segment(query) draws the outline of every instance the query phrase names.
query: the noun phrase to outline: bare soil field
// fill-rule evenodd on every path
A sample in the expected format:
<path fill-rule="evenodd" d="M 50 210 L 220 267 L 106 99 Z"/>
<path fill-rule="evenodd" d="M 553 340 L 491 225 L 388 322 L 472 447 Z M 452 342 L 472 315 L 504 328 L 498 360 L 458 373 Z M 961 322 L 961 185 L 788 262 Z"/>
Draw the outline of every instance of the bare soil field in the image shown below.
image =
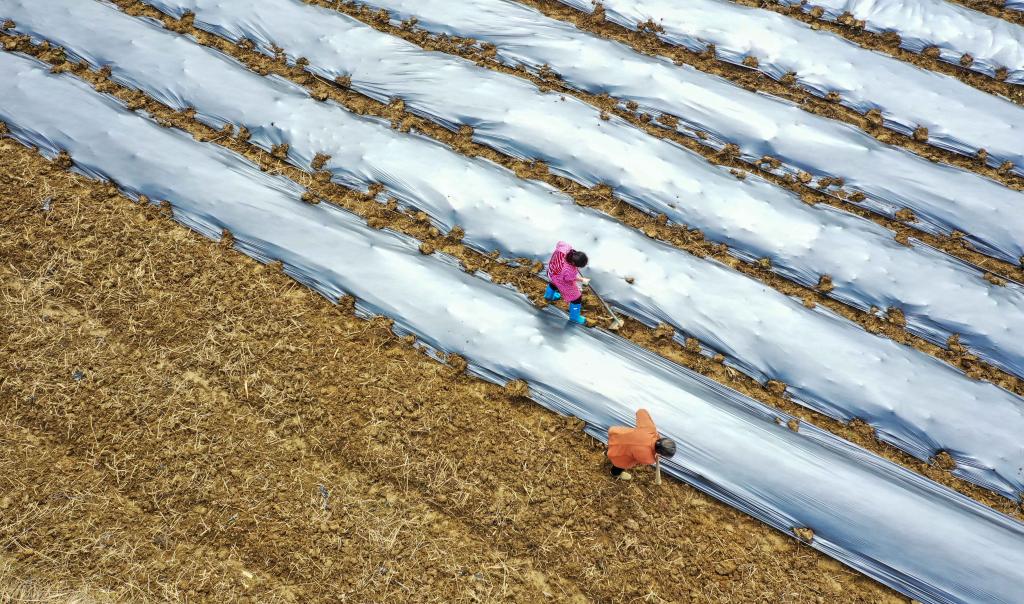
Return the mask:
<path fill-rule="evenodd" d="M 1024 25 L 1024 11 L 1006 7 L 1005 0 L 952 0 L 955 2 L 975 10 L 1019 24 Z"/>
<path fill-rule="evenodd" d="M 581 425 L 433 361 L 391 333 L 386 320 L 364 321 L 295 283 L 272 266 L 265 267 L 174 224 L 159 209 L 135 205 L 107 186 L 78 178 L 7 139 L 0 141 L 0 320 L 6 327 L 0 334 L 0 441 L 0 601 L 493 601 L 906 602 L 904 598 L 795 541 L 679 483 L 654 486 L 648 472 L 629 485 L 610 480 L 600 444 L 580 432 Z"/>

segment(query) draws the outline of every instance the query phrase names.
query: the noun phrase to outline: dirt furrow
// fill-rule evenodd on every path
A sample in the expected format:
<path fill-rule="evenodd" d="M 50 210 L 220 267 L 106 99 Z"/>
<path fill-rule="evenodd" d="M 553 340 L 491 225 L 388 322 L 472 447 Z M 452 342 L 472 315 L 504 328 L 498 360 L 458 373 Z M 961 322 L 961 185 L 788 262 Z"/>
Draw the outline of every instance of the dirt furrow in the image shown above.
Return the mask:
<path fill-rule="evenodd" d="M 808 306 L 821 305 L 860 325 L 868 331 L 910 346 L 955 366 L 974 378 L 988 381 L 1024 397 L 1024 380 L 992 366 L 967 352 L 953 336 L 943 348 L 911 334 L 905 328 L 902 313 L 897 309 L 874 309 L 870 312 L 861 311 L 829 296 L 829 279 L 824 275 L 818 288 L 809 288 L 779 276 L 765 263 L 747 263 L 732 256 L 725 245 L 707 241 L 699 230 L 667 223 L 664 216 L 653 217 L 617 199 L 608 187 L 601 186 L 589 189 L 567 178 L 551 174 L 544 164 L 511 158 L 472 141 L 472 131 L 466 127 L 456 133 L 407 111 L 401 101 L 386 105 L 345 88 L 344 83 L 327 82 L 307 72 L 300 66 L 288 66 L 282 54 L 275 60 L 193 27 L 189 19 L 177 20 L 135 0 L 115 0 L 130 13 L 161 19 L 168 28 L 193 36 L 200 42 L 232 56 L 258 73 L 280 75 L 307 89 L 314 98 L 333 100 L 355 113 L 380 117 L 391 121 L 394 128 L 404 131 L 415 130 L 431 137 L 468 156 L 484 157 L 515 172 L 520 177 L 542 180 L 573 197 L 580 205 L 600 210 L 654 238 L 664 241 L 699 257 L 712 258 L 762 282 L 785 294 L 801 299 Z M 130 106 L 143 107 L 178 127 L 189 129 L 191 124 L 207 130 L 196 122 L 185 120 L 137 92 L 127 90 L 84 69 L 67 63 L 62 68 L 72 68 L 81 76 L 90 78 L 103 92 L 117 91 Z M 438 232 L 427 225 L 425 214 L 411 220 L 405 213 L 398 213 L 405 217 L 401 229 L 424 242 L 428 248 L 453 253 Z M 334 194 L 336 202 L 372 221 L 383 220 L 379 204 L 348 191 Z M 8 46 L 55 63 L 65 60 L 59 49 L 35 48 L 23 37 L 10 42 Z M 325 172 L 315 176 L 296 170 L 292 178 L 327 198 L 331 196 L 319 188 L 330 176 Z M 243 154 L 250 153 L 250 146 L 229 140 L 225 132 L 213 134 L 196 134 L 228 146 Z M 902 225 L 895 238 L 905 243 L 914 231 Z M 1003 277 L 992 271 L 985 277 L 997 285 Z M 1024 273 L 1015 268 L 1011 278 L 1024 280 Z M 467 266 L 476 267 L 478 263 L 469 259 Z M 652 126 L 653 133 L 666 131 Z M 417 220 L 422 221 L 417 227 L 409 223 Z"/>
<path fill-rule="evenodd" d="M 923 53 L 916 53 L 900 47 L 901 40 L 899 34 L 895 32 L 880 34 L 867 31 L 864 22 L 847 16 L 836 21 L 829 21 L 804 11 L 797 5 L 782 5 L 773 1 L 745 0 L 732 0 L 739 4 L 772 11 L 806 23 L 816 30 L 825 30 L 846 38 L 864 48 L 881 52 L 919 67 L 947 75 L 982 91 L 1007 98 L 1018 104 L 1024 104 L 1024 86 L 1006 82 L 1007 72 L 1003 70 L 994 78 L 968 68 L 971 60 L 970 54 L 961 59 L 961 65 L 953 65 L 940 59 L 927 50 Z"/>
<path fill-rule="evenodd" d="M 712 53 L 695 53 L 659 40 L 653 32 L 634 31 L 604 20 L 599 11 L 591 15 L 573 9 L 554 0 L 516 0 L 522 4 L 535 8 L 550 17 L 570 23 L 584 31 L 625 44 L 642 54 L 665 57 L 678 64 L 688 64 L 702 71 L 725 78 L 750 91 L 759 91 L 792 101 L 808 112 L 854 125 L 884 143 L 903 147 L 928 160 L 953 165 L 985 176 L 1018 190 L 1024 190 L 1024 177 L 1011 172 L 1012 166 L 989 167 L 984 156 L 969 157 L 935 147 L 885 127 L 879 115 L 873 113 L 861 114 L 841 104 L 839 97 L 833 100 L 818 97 L 800 86 L 795 79 L 789 84 L 774 79 L 755 69 L 738 66 L 716 58 Z M 364 13 L 364 20 L 374 18 L 375 12 L 341 4 L 333 5 L 327 0 L 311 0 L 309 2 L 338 9 L 355 16 Z M 469 48 L 465 56 L 470 57 L 475 49 L 481 64 L 496 62 L 478 49 Z M 382 26 L 386 20 L 382 15 L 376 17 Z"/>
<path fill-rule="evenodd" d="M 2 291 L 28 290 L 56 311 L 43 320 L 36 305 L 0 307 L 11 315 L 13 353 L 0 358 L 19 379 L 0 383 L 15 404 L 8 409 L 87 452 L 94 441 L 104 448 L 104 478 L 158 493 L 155 505 L 184 532 L 205 526 L 219 536 L 202 545 L 233 580 L 253 582 L 236 563 L 245 554 L 260 557 L 292 581 L 293 597 L 309 601 L 495 601 L 572 600 L 572 584 L 587 585 L 584 598 L 601 602 L 637 599 L 707 602 L 760 601 L 907 602 L 902 597 L 678 482 L 655 487 L 646 473 L 629 485 L 608 478 L 599 444 L 580 432 L 578 422 L 555 416 L 499 387 L 481 382 L 428 359 L 390 332 L 388 321 L 360 321 L 284 275 L 164 220 L 156 208 L 126 202 L 112 187 L 63 172 L 64 163 L 47 161 L 9 140 L 1 140 L 0 186 L 10 203 L 0 208 L 1 247 L 7 264 Z M 182 559 L 140 548 L 131 563 L 150 570 L 142 574 L 165 600 L 217 601 L 217 593 L 177 579 Z M 51 513 L 35 527 L 40 554 L 60 549 L 63 518 Z M 126 503 L 107 498 L 82 524 L 102 535 Z M 88 567 L 64 567 L 70 580 L 87 579 Z M 112 567 L 104 580 L 115 582 L 130 570 Z M 36 489 L 36 477 L 25 475 L 19 489 Z M 44 353 L 61 346 L 61 363 Z M 231 598 L 252 596 L 238 586 Z M 110 341 L 122 345 L 119 353 L 107 351 Z M 476 537 L 460 532 L 463 521 Z M 45 573 L 43 563 L 26 570 Z M 65 475 L 60 466 L 43 470 Z"/>
<path fill-rule="evenodd" d="M 134 109 L 143 110 L 163 125 L 181 128 L 198 140 L 214 142 L 248 158 L 265 171 L 281 174 L 307 188 L 310 194 L 309 202 L 327 201 L 361 216 L 374 228 L 388 228 L 418 239 L 423 253 L 440 252 L 457 259 L 468 272 L 484 271 L 496 282 L 510 286 L 523 293 L 538 307 L 548 304 L 543 300 L 544 281 L 539 278 L 540 263 L 524 259 L 503 259 L 496 250 L 486 255 L 461 244 L 459 228 L 445 235 L 431 225 L 426 214 L 401 208 L 393 201 L 383 204 L 375 200 L 379 191 L 358 192 L 332 182 L 327 172 L 308 173 L 288 163 L 279 150 L 267 152 L 247 142 L 244 133 L 238 136 L 202 125 L 187 112 L 175 112 L 143 94 L 112 82 L 102 73 L 93 71 L 80 64 L 64 62 L 55 65 L 54 69 L 72 71 L 101 91 L 117 97 Z M 790 399 L 784 383 L 773 380 L 764 384 L 725 365 L 721 354 L 710 358 L 701 353 L 702 342 L 687 337 L 682 345 L 674 340 L 675 332 L 668 324 L 652 329 L 632 319 L 626 319 L 626 326 L 618 332 L 636 344 L 758 400 L 830 431 L 1005 513 L 1024 516 L 1014 503 L 949 474 L 950 466 L 942 456 L 925 464 L 877 439 L 872 428 L 858 421 L 847 424 L 801 406 Z M 637 219 L 634 225 L 659 238 L 673 229 L 633 210 Z M 714 245 L 698 240 L 688 243 L 688 251 L 738 264 L 731 256 L 714 250 Z M 55 61 L 63 56 L 59 49 L 25 48 L 41 58 Z M 584 302 L 592 316 L 603 316 L 599 302 L 588 289 Z M 397 125 L 409 117 L 365 98 L 366 104 L 375 104 Z M 898 329 L 890 323 L 874 317 L 864 324 L 874 330 Z M 300 69 L 277 65 L 279 73 L 301 78 L 304 73 Z M 620 201 L 594 205 L 612 213 L 624 206 Z M 255 54 L 253 69 L 273 62 Z M 762 267 L 748 265 L 760 275 L 774 275 Z M 1024 390 L 1024 385 L 1018 379 L 1012 384 Z M 806 305 L 813 305 L 815 299 L 804 298 Z M 912 337 L 903 330 L 897 330 L 908 338 Z M 223 243 L 231 242 L 228 233 Z M 432 127 L 451 134 L 427 122 Z"/>
<path fill-rule="evenodd" d="M 948 1 L 960 4 L 974 10 L 1015 23 L 1020 25 L 1024 25 L 1024 11 L 1011 9 L 1005 7 L 1003 0 L 948 0 Z"/>
<path fill-rule="evenodd" d="M 137 598 L 155 595 L 145 585 L 147 575 L 156 574 L 167 591 L 180 589 L 222 598 L 244 593 L 262 601 L 313 601 L 316 593 L 307 589 L 310 582 L 333 584 L 349 596 L 358 597 L 370 583 L 394 584 L 388 573 L 417 573 L 415 566 L 426 560 L 437 562 L 435 571 L 454 578 L 467 568 L 502 567 L 526 588 L 527 600 L 543 596 L 526 576 L 544 574 L 498 553 L 478 558 L 465 553 L 491 550 L 484 536 L 472 535 L 458 518 L 444 518 L 425 502 L 408 503 L 397 487 L 360 473 L 354 460 L 330 456 L 302 437 L 288 439 L 283 434 L 277 410 L 229 404 L 233 398 L 213 385 L 217 371 L 200 372 L 173 359 L 186 344 L 168 339 L 157 349 L 142 347 L 117 333 L 121 317 L 109 312 L 99 321 L 90 310 L 67 304 L 55 307 L 43 297 L 33 297 L 49 319 L 50 334 L 14 344 L 14 349 L 48 353 L 45 344 L 80 354 L 63 356 L 59 367 L 37 370 L 35 383 L 50 378 L 31 395 L 43 405 L 17 405 L 11 411 L 37 434 L 45 434 L 50 450 L 67 451 L 67 465 L 78 477 L 84 467 L 98 474 L 92 482 L 106 484 L 110 493 L 88 496 L 97 503 L 112 499 L 112 507 L 139 512 L 125 518 L 115 541 L 133 549 L 131 555 L 99 558 L 108 564 L 93 570 L 89 565 L 97 552 L 83 549 L 75 557 L 61 550 L 62 562 L 46 572 L 82 566 L 107 577 L 134 558 L 181 558 L 194 567 L 176 565 L 177 579 L 144 564 L 132 568 L 126 581 L 108 586 Z M 30 565 L 54 557 L 53 544 L 33 529 L 64 521 L 85 533 L 90 531 L 89 513 L 69 515 L 44 500 L 40 506 L 58 517 L 35 520 L 19 531 L 20 558 Z M 264 530 L 298 529 L 309 539 L 302 553 L 269 554 L 240 536 L 262 525 Z M 75 324 L 106 339 L 103 353 L 53 334 L 54 327 L 73 333 Z M 65 479 L 62 471 L 41 475 L 38 471 L 18 480 L 40 494 L 68 491 L 53 487 Z M 386 544 L 392 529 L 419 535 L 409 554 Z M 117 367 L 140 363 L 139 380 L 126 383 L 122 376 L 109 376 L 99 367 Z M 490 583 L 479 590 L 486 599 L 503 599 L 515 593 Z M 74 365 L 91 367 L 79 386 L 65 389 L 62 382 L 71 382 Z M 176 452 L 153 460 L 133 460 L 139 448 Z M 120 399 L 129 391 L 133 400 L 166 401 L 144 409 L 123 399 L 113 406 L 103 399 Z M 106 415 L 82 423 L 86 404 L 108 408 Z M 573 584 L 562 581 L 557 590 L 566 600 L 583 598 Z M 331 543 L 330 533 L 343 534 L 353 542 L 338 548 Z M 372 493 L 353 496 L 358 484 L 378 484 Z M 290 469 L 298 451 L 306 459 L 301 471 Z M 31 323 L 37 304 L 17 311 Z M 49 468 L 49 463 L 19 460 L 18 466 Z M 260 477 L 245 476 L 238 468 L 254 468 Z M 140 433 L 136 426 L 143 422 L 156 430 Z M 12 388 L 28 392 L 29 385 L 15 382 Z M 262 442 L 262 448 L 236 446 Z M 23 334 L 35 326 L 21 324 Z M 77 534 L 75 543 L 89 539 Z M 113 306 L 105 299 L 99 308 Z"/>

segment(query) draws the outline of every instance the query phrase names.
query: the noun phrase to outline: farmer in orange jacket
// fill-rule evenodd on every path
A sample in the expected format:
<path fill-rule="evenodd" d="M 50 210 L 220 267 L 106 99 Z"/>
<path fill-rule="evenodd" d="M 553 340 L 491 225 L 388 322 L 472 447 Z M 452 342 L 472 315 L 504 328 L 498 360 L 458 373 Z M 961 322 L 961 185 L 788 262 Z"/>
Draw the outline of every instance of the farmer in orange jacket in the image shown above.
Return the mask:
<path fill-rule="evenodd" d="M 636 428 L 614 426 L 609 429 L 607 454 L 612 466 L 611 475 L 621 480 L 631 480 L 632 476 L 627 470 L 640 465 L 651 465 L 656 463 L 659 455 L 670 459 L 676 452 L 676 443 L 671 438 L 660 438 L 649 412 L 645 409 L 639 409 L 636 413 Z"/>

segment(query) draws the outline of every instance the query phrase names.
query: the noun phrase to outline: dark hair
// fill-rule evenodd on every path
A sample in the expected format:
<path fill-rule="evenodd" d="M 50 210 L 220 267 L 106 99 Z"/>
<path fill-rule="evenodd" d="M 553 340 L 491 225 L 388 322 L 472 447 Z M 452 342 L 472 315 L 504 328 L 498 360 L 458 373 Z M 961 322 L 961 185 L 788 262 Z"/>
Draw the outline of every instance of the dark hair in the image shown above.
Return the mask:
<path fill-rule="evenodd" d="M 655 449 L 658 454 L 667 458 L 673 457 L 676 451 L 676 443 L 668 437 L 659 439 L 656 443 Z"/>
<path fill-rule="evenodd" d="M 566 256 L 566 260 L 572 265 L 578 268 L 583 268 L 587 266 L 588 262 L 588 258 L 586 254 L 580 251 L 572 250 Z"/>

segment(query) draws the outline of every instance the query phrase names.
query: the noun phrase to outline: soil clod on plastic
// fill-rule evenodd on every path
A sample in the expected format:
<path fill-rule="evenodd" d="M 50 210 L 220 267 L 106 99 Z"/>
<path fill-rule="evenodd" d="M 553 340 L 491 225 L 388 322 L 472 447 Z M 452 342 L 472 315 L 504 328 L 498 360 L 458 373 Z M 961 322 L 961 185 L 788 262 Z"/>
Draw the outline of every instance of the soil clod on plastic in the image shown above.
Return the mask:
<path fill-rule="evenodd" d="M 448 354 L 446 360 L 446 362 L 455 372 L 460 374 L 466 371 L 468 367 L 468 363 L 465 358 L 457 354 Z"/>
<path fill-rule="evenodd" d="M 948 452 L 943 450 L 938 452 L 935 456 L 930 459 L 929 463 L 947 471 L 953 471 L 957 466 L 956 462 Z"/>
<path fill-rule="evenodd" d="M 517 380 L 512 380 L 507 383 L 504 388 L 509 395 L 515 398 L 520 398 L 524 399 L 529 397 L 529 386 L 524 380 L 516 379 Z"/>

